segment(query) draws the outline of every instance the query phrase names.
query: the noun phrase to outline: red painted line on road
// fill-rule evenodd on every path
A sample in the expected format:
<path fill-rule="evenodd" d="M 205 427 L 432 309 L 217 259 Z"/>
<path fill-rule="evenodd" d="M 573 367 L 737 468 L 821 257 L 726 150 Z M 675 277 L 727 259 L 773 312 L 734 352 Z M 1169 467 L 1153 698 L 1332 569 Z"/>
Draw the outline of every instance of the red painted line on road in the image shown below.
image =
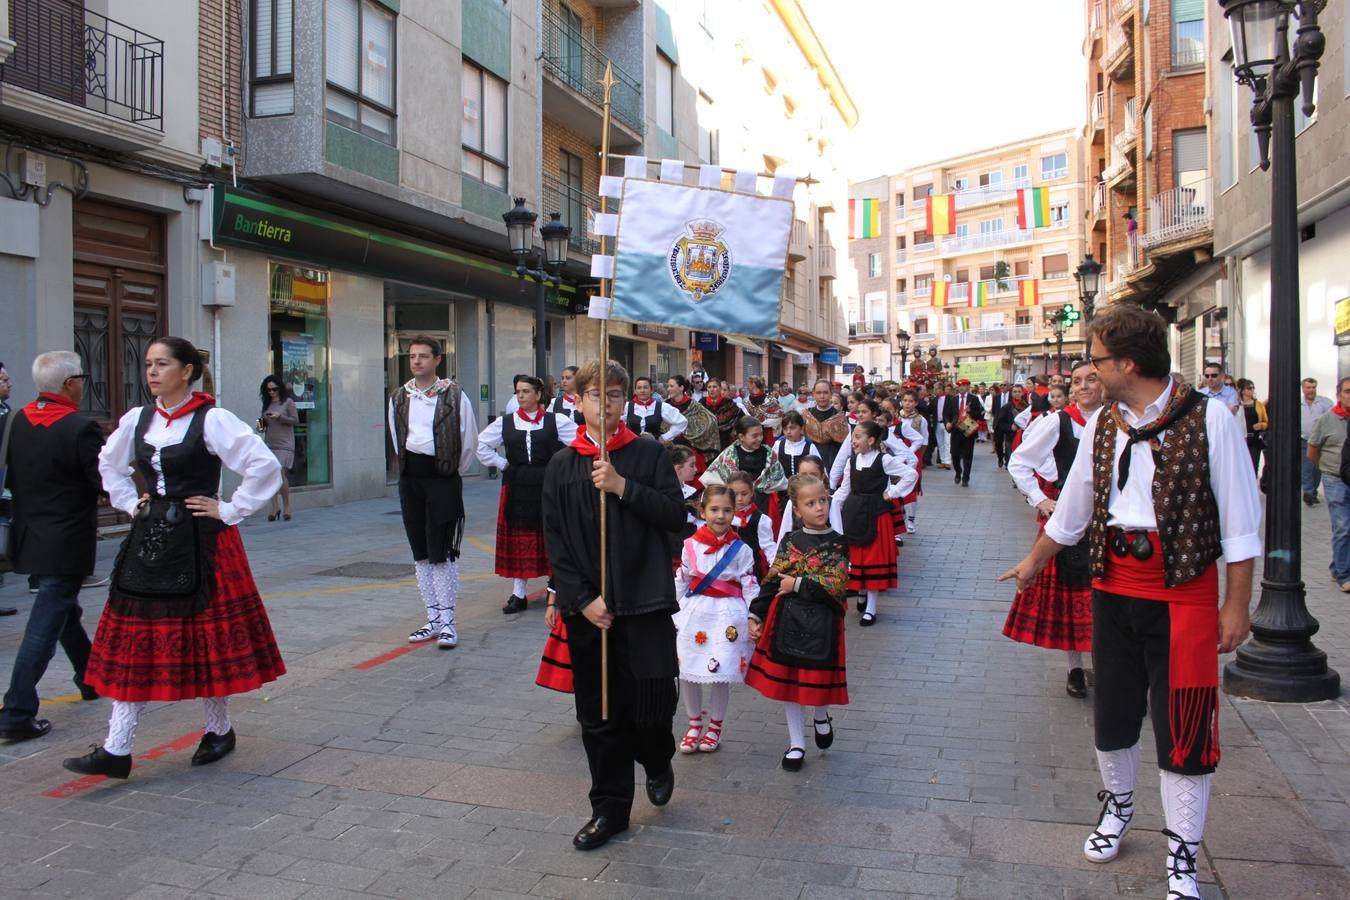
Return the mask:
<path fill-rule="evenodd" d="M 352 669 L 364 671 L 372 669 L 408 654 L 422 647 L 433 645 L 435 641 L 430 640 L 417 644 L 406 644 L 361 662 L 354 665 Z M 541 589 L 527 596 L 527 601 L 537 601 L 546 594 L 546 589 Z"/>
<path fill-rule="evenodd" d="M 198 743 L 201 738 L 202 730 L 194 730 L 171 741 L 152 748 L 137 758 L 143 761 L 151 761 L 156 760 L 170 753 L 186 749 Z M 105 775 L 89 775 L 71 781 L 45 792 L 44 796 L 56 799 L 66 799 L 109 780 Z"/>

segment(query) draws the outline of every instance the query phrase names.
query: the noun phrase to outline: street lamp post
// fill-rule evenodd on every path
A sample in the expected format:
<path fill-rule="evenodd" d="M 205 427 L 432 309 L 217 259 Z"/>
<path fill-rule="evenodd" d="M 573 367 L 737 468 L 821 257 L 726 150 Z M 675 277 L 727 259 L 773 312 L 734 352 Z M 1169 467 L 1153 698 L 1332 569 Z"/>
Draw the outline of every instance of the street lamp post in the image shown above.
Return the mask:
<path fill-rule="evenodd" d="M 1270 701 L 1311 702 L 1339 696 L 1340 675 L 1328 667 L 1326 654 L 1310 642 L 1321 625 L 1308 611 L 1301 573 L 1301 532 L 1298 392 L 1299 388 L 1300 310 L 1296 169 L 1293 103 L 1301 92 L 1304 114 L 1313 115 L 1315 78 L 1326 42 L 1316 19 L 1326 0 L 1219 0 L 1232 31 L 1235 74 L 1238 82 L 1250 86 L 1254 95 L 1251 119 L 1258 138 L 1262 168 L 1271 170 L 1272 195 L 1270 269 L 1270 396 L 1279 400 L 1271 405 L 1267 448 L 1270 483 L 1267 494 L 1263 570 L 1259 602 L 1251 618 L 1252 638 L 1224 668 L 1224 689 L 1231 694 Z M 1291 57 L 1288 35 L 1291 14 L 1299 23 Z"/>
<path fill-rule="evenodd" d="M 896 334 L 897 344 L 899 348 L 899 354 L 901 358 L 900 377 L 902 381 L 906 377 L 907 369 L 907 360 L 911 338 L 911 335 L 903 328 L 898 330 Z"/>
<path fill-rule="evenodd" d="M 1078 286 L 1080 300 L 1082 304 L 1084 321 L 1090 323 L 1094 312 L 1094 301 L 1099 289 L 1100 274 L 1103 267 L 1101 263 L 1095 260 L 1091 252 L 1086 252 L 1082 261 L 1075 271 L 1074 276 Z"/>
<path fill-rule="evenodd" d="M 531 277 L 536 282 L 535 325 L 535 375 L 543 379 L 548 372 L 545 338 L 546 289 L 548 285 L 559 285 L 563 282 L 556 274 L 566 258 L 566 248 L 572 229 L 561 222 L 559 213 L 552 213 L 549 221 L 540 230 L 543 241 L 543 266 L 536 255 L 533 268 L 526 261 L 532 249 L 534 225 L 538 215 L 527 208 L 525 198 L 514 198 L 514 207 L 502 216 L 507 226 L 509 246 L 517 261 L 516 272 L 518 278 Z"/>
<path fill-rule="evenodd" d="M 1042 343 L 1043 353 L 1043 375 L 1048 376 L 1048 367 L 1050 355 L 1049 352 L 1050 342 L 1048 338 L 1044 338 Z"/>

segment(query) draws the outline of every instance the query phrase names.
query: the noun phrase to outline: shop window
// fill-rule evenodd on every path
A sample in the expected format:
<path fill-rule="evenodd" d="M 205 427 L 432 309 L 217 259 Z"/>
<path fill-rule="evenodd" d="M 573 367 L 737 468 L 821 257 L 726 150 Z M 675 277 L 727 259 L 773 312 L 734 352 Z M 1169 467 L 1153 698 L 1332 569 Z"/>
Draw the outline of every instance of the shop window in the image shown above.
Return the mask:
<path fill-rule="evenodd" d="M 281 378 L 293 397 L 301 420 L 295 431 L 294 464 L 289 476 L 292 488 L 331 483 L 331 431 L 329 377 L 329 333 L 330 277 L 328 272 L 274 262 L 269 264 L 269 371 Z"/>

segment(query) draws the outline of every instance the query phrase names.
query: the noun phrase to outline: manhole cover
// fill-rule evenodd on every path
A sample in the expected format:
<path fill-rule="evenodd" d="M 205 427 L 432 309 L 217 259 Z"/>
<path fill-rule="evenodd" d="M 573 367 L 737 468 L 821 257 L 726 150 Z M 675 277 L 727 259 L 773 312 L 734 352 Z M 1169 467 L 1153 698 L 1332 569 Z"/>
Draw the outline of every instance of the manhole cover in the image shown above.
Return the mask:
<path fill-rule="evenodd" d="M 390 580 L 410 578 L 415 573 L 412 564 L 362 561 L 314 573 L 320 576 Z"/>

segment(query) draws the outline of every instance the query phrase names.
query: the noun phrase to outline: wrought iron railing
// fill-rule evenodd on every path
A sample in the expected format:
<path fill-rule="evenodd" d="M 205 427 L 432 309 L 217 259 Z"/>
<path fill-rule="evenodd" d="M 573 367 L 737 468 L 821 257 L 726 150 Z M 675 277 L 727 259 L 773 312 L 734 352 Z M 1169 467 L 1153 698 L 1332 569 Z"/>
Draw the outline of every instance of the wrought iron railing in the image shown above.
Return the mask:
<path fill-rule="evenodd" d="M 849 328 L 850 337 L 874 337 L 885 336 L 887 332 L 886 319 L 875 319 L 850 323 Z"/>
<path fill-rule="evenodd" d="M 163 122 L 164 41 L 92 11 L 55 0 L 0 0 L 10 4 L 10 33 L 17 46 L 10 59 L 0 69 L 0 81 L 162 132 Z"/>
<path fill-rule="evenodd" d="M 564 24 L 557 10 L 544 3 L 541 10 L 543 25 L 543 63 L 548 73 L 598 106 L 603 104 L 603 90 L 600 84 L 610 58 L 584 35 Z M 613 116 L 639 135 L 644 131 L 641 82 L 615 64 L 613 70 L 615 82 L 611 95 Z"/>
<path fill-rule="evenodd" d="M 942 333 L 941 342 L 942 346 L 964 345 L 1016 341 L 1032 340 L 1036 337 L 1034 325 L 1028 324 L 1017 325 Z"/>
<path fill-rule="evenodd" d="M 569 246 L 583 253 L 597 253 L 599 248 L 598 242 L 589 236 L 591 217 L 599 208 L 599 197 L 568 185 L 555 177 L 545 174 L 541 178 L 542 195 L 541 208 L 545 217 L 554 212 L 560 213 L 562 222 L 572 228 L 569 238 Z"/>
<path fill-rule="evenodd" d="M 1213 228 L 1214 215 L 1212 196 L 1212 179 L 1207 177 L 1156 195 L 1150 199 L 1147 227 L 1140 240 L 1144 248 L 1152 248 L 1176 239 L 1198 235 Z"/>

